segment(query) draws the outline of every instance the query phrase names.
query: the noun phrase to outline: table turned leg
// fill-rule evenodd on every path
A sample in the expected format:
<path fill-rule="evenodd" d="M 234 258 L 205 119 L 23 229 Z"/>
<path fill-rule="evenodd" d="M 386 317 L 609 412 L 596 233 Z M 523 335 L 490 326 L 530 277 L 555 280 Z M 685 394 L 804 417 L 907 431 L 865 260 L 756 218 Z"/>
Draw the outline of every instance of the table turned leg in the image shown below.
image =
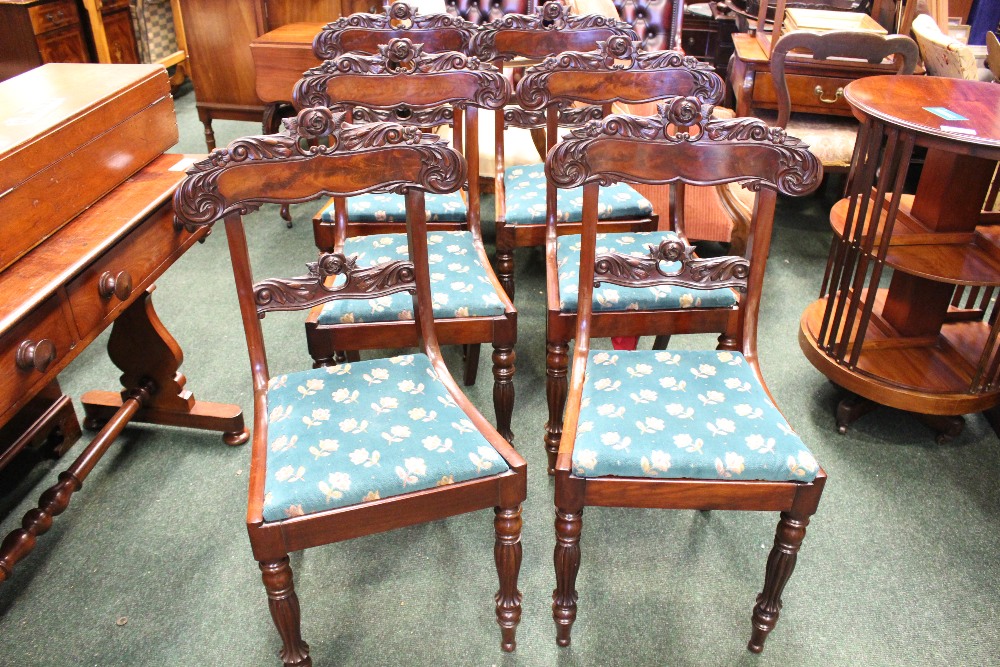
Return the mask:
<path fill-rule="evenodd" d="M 223 441 L 230 445 L 239 445 L 248 441 L 249 435 L 240 406 L 197 401 L 189 390 L 185 389 L 186 379 L 178 370 L 183 360 L 182 349 L 160 321 L 152 305 L 151 290 L 147 290 L 115 320 L 108 344 L 108 353 L 113 363 L 123 371 L 120 380 L 125 389 L 121 392 L 89 391 L 82 398 L 86 427 L 94 428 L 110 419 L 121 407 L 128 391 L 147 380 L 155 383 L 156 393 L 131 417 L 135 421 L 218 431 L 223 432 Z"/>

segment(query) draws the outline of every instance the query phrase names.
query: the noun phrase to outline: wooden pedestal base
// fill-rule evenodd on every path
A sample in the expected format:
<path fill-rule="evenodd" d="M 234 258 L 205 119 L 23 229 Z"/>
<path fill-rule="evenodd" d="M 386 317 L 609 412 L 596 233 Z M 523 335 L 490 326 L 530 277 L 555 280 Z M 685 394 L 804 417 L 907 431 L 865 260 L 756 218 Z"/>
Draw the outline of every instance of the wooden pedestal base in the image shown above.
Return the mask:
<path fill-rule="evenodd" d="M 108 345 L 109 357 L 122 372 L 121 381 L 125 389 L 120 392 L 90 392 L 84 396 L 85 423 L 91 426 L 103 423 L 102 428 L 66 471 L 60 473 L 57 483 L 42 494 L 38 506 L 25 514 L 20 528 L 7 535 L 0 547 L 0 584 L 9 577 L 15 564 L 33 550 L 38 536 L 48 531 L 54 518 L 66 509 L 73 494 L 81 488 L 85 479 L 131 420 L 222 431 L 224 441 L 229 445 L 244 444 L 249 437 L 239 406 L 197 402 L 184 387 L 186 380 L 178 370 L 183 358 L 180 347 L 161 323 L 153 308 L 149 291 L 144 292 L 115 320 Z"/>

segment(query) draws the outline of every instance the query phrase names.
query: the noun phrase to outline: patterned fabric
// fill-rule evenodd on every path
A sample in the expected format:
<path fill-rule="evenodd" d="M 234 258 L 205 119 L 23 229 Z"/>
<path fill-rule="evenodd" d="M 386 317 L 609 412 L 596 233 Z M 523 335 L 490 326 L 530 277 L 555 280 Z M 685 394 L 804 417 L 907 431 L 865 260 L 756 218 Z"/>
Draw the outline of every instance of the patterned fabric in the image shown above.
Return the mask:
<path fill-rule="evenodd" d="M 741 353 L 716 351 L 594 351 L 589 356 L 578 433 L 573 454 L 573 472 L 582 477 L 616 476 L 669 478 L 813 481 L 820 465 L 773 404 Z"/>
<path fill-rule="evenodd" d="M 178 50 L 173 12 L 170 0 L 130 0 L 130 7 L 134 30 L 138 38 L 137 43 L 140 53 L 140 60 L 145 63 L 153 63 L 172 54 Z"/>
<path fill-rule="evenodd" d="M 475 248 L 471 232 L 463 231 L 433 232 L 428 235 L 428 252 L 434 317 L 439 318 L 466 317 L 490 317 L 504 314 L 504 307 L 491 282 Z M 326 303 L 318 320 L 320 324 L 330 324 L 360 322 L 381 322 L 413 319 L 413 302 L 410 293 L 403 292 L 375 299 L 342 299 Z M 408 258 L 406 234 L 381 234 L 346 239 L 343 252 L 348 257 L 357 255 L 360 268 Z"/>
<path fill-rule="evenodd" d="M 405 222 L 405 196 L 397 194 L 366 194 L 347 198 L 348 220 L 359 222 Z M 466 220 L 466 205 L 459 192 L 445 194 L 425 193 L 425 209 L 428 222 L 461 222 Z M 324 222 L 333 222 L 335 218 L 335 208 L 334 201 L 332 198 L 319 214 Z"/>
<path fill-rule="evenodd" d="M 803 113 L 792 113 L 786 128 L 787 134 L 799 139 L 807 145 L 809 149 L 821 162 L 825 166 L 850 167 L 859 124 L 854 118 L 849 118 Z M 761 111 L 757 115 L 769 124 L 775 125 L 777 117 L 776 112 Z"/>
<path fill-rule="evenodd" d="M 505 461 L 470 422 L 433 371 L 426 356 L 419 354 L 320 368 L 271 378 L 268 390 L 268 447 L 263 520 L 273 521 L 498 474 L 509 469 Z"/>
<path fill-rule="evenodd" d="M 510 169 L 505 176 L 506 198 L 506 224 L 539 224 L 545 222 L 546 196 L 546 181 L 543 164 L 535 164 Z M 619 183 L 599 189 L 598 219 L 617 219 L 642 218 L 650 216 L 653 212 L 651 203 L 626 184 Z M 571 189 L 557 189 L 557 202 L 558 220 L 576 222 L 582 220 L 583 187 Z"/>
<path fill-rule="evenodd" d="M 736 292 L 728 288 L 707 290 L 686 288 L 674 286 L 660 286 L 645 288 L 623 287 L 606 283 L 594 289 L 593 311 L 660 310 L 697 307 L 708 308 L 728 308 L 737 304 Z M 558 236 L 557 254 L 560 304 L 561 312 L 577 311 L 578 305 L 580 235 Z M 634 233 L 610 233 L 597 235 L 597 252 L 619 252 L 634 256 L 649 256 L 649 245 L 658 246 L 662 240 L 677 239 L 678 235 L 673 232 L 638 232 Z M 679 261 L 663 267 L 665 271 L 677 270 L 680 266 Z"/>

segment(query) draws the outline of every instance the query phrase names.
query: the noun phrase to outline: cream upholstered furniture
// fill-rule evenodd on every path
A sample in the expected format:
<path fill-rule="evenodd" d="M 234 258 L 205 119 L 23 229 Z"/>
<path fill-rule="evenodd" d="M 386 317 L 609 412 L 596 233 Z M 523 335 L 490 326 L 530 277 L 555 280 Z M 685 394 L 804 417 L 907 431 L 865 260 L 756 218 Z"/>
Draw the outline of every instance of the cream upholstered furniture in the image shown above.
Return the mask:
<path fill-rule="evenodd" d="M 224 220 L 251 364 L 254 412 L 247 524 L 253 556 L 259 562 L 271 614 L 283 642 L 280 655 L 286 667 L 304 667 L 313 664 L 300 630 L 300 613 L 288 556 L 291 552 L 487 508 L 494 508 L 496 539 L 494 557 L 501 584 L 495 599 L 503 650 L 514 650 L 521 596 L 516 583 L 521 560 L 520 505 L 526 494 L 525 462 L 460 391 L 441 358 L 432 311 L 424 191 L 444 194 L 461 188 L 468 174 L 462 154 L 418 128 L 389 123 L 349 125 L 343 112 L 319 107 L 302 110 L 282 134 L 240 139 L 191 168 L 174 197 L 176 222 L 194 229 Z M 338 252 L 322 252 L 304 277 L 254 280 L 242 217 L 263 203 L 304 202 L 318 198 L 381 191 L 405 195 L 408 255 L 374 265 L 361 265 L 357 257 Z M 271 374 L 259 319 L 267 313 L 302 310 L 338 298 L 375 297 L 410 293 L 420 352 L 391 358 Z M 402 542 L 395 557 L 406 554 Z"/>
<path fill-rule="evenodd" d="M 919 14 L 914 19 L 910 29 L 918 45 L 928 75 L 971 80 L 989 81 L 993 79 L 992 73 L 987 69 L 978 67 L 974 54 L 968 45 L 942 32 L 933 18 L 927 14 Z"/>
<path fill-rule="evenodd" d="M 510 96 L 510 84 L 493 65 L 457 52 L 424 53 L 421 46 L 403 38 L 393 38 L 373 55 L 349 52 L 305 73 L 292 95 L 297 106 L 338 106 L 365 119 L 396 118 L 413 127 L 425 128 L 454 119 L 457 129 L 455 147 L 465 150 L 469 163 L 477 163 L 479 109 L 489 112 L 503 108 Z M 514 399 L 513 373 L 517 315 L 513 305 L 497 281 L 486 255 L 481 234 L 479 179 L 470 178 L 467 193 L 429 194 L 425 200 L 428 221 L 434 317 L 439 319 L 439 340 L 444 344 L 463 345 L 466 352 L 466 384 L 474 383 L 481 342 L 493 343 L 494 400 L 499 431 L 509 439 L 514 438 L 510 428 Z M 313 308 L 306 323 L 307 345 L 316 364 L 334 364 L 340 351 L 402 347 L 416 344 L 412 305 L 405 295 L 380 295 L 374 298 L 341 300 Z M 369 266 L 386 258 L 406 259 L 405 202 L 400 194 L 374 193 L 335 199 L 314 218 L 317 245 L 322 250 L 358 254 L 360 265 Z"/>
<path fill-rule="evenodd" d="M 579 249 L 578 316 L 568 401 L 556 466 L 555 493 L 557 542 L 554 557 L 556 584 L 552 605 L 558 645 L 568 645 L 577 610 L 576 578 L 581 562 L 582 513 L 587 506 L 681 509 L 777 511 L 781 513 L 761 592 L 754 607 L 749 650 L 759 653 L 778 619 L 783 589 L 791 574 L 811 515 L 816 511 L 826 479 L 825 473 L 779 412 L 765 386 L 757 360 L 756 328 L 777 192 L 797 196 L 814 190 L 820 182 L 823 167 L 801 143 L 757 119 L 709 120 L 710 110 L 693 97 L 666 100 L 660 118 L 615 115 L 576 130 L 547 155 L 546 173 L 557 188 L 584 188 L 583 229 Z M 682 239 L 666 239 L 643 254 L 598 249 L 597 183 L 618 180 L 712 184 L 738 180 L 752 183 L 757 192 L 747 258 L 697 259 Z M 726 287 L 740 290 L 738 329 L 715 350 L 609 351 L 591 349 L 595 283 L 632 287 Z M 601 568 L 600 558 L 590 557 L 589 567 Z M 636 329 L 642 328 L 643 314 L 634 314 Z"/>

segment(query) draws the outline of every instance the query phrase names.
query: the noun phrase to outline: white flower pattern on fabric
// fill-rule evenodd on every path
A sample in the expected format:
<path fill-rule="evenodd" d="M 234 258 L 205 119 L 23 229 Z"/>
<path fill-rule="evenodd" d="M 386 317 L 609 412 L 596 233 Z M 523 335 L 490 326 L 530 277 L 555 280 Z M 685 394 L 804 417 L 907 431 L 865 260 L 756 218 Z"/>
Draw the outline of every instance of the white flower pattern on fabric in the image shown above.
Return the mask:
<path fill-rule="evenodd" d="M 740 352 L 726 351 L 639 351 L 593 351 L 588 362 L 573 458 L 574 474 L 587 477 L 609 476 L 812 481 L 820 468 L 817 462 L 774 405 Z M 629 396 L 630 401 L 608 400 L 615 392 Z"/>
<path fill-rule="evenodd" d="M 426 356 L 420 354 L 318 369 L 280 376 L 269 383 L 267 442 L 268 450 L 263 512 L 265 523 L 491 475 L 507 472 L 507 464 L 466 417 L 434 373 Z"/>

